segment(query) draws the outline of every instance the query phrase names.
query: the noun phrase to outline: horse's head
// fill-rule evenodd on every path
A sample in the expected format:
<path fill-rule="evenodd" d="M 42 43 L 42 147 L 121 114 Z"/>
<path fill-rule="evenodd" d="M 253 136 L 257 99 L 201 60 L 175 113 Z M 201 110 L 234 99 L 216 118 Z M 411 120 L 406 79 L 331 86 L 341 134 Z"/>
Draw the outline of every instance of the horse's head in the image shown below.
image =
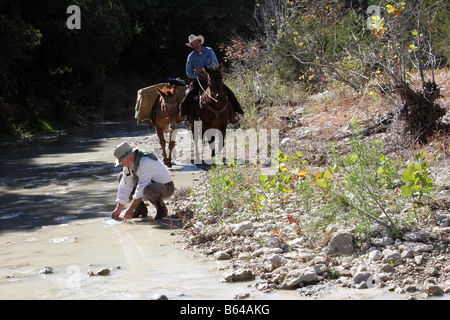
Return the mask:
<path fill-rule="evenodd" d="M 222 64 L 219 64 L 219 66 L 215 68 L 210 68 L 206 66 L 204 68 L 208 75 L 207 77 L 208 83 L 208 88 L 210 89 L 210 93 L 213 97 L 219 101 L 227 99 L 226 98 L 226 91 L 224 90 L 222 72 Z"/>
<path fill-rule="evenodd" d="M 173 130 L 177 128 L 177 122 L 179 111 L 179 105 L 176 94 L 176 85 L 172 85 L 172 87 L 168 88 L 164 87 L 162 90 L 158 88 L 159 93 L 162 100 L 161 106 L 163 113 L 167 120 L 169 120 L 171 129 Z"/>

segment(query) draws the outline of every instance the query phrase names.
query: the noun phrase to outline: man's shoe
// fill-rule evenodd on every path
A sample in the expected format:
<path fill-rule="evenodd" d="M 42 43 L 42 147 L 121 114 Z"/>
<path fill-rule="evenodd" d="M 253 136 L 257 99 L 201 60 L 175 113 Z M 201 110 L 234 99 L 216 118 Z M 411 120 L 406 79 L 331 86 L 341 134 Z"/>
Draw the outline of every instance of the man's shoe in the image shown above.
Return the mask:
<path fill-rule="evenodd" d="M 135 210 L 133 214 L 133 218 L 143 217 L 144 218 L 148 216 L 148 210 L 144 202 L 142 200 L 139 205 Z"/>
<path fill-rule="evenodd" d="M 154 219 L 161 219 L 165 217 L 167 217 L 168 213 L 168 212 L 167 208 L 162 208 L 157 210 L 157 214 L 155 215 Z"/>
<path fill-rule="evenodd" d="M 157 212 L 154 219 L 161 219 L 168 216 L 168 210 L 166 206 L 162 200 L 158 200 L 158 201 L 155 206 L 156 206 L 157 210 Z"/>

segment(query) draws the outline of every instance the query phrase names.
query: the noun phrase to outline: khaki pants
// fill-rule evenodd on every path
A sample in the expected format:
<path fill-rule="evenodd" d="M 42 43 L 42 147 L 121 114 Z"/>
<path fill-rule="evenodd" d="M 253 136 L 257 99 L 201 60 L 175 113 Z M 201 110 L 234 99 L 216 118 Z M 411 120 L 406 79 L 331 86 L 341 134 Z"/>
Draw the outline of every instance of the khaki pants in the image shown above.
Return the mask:
<path fill-rule="evenodd" d="M 144 188 L 144 193 L 152 204 L 154 205 L 157 210 L 157 216 L 163 216 L 167 215 L 167 208 L 163 200 L 168 198 L 173 195 L 175 190 L 175 186 L 173 182 L 171 182 L 164 184 L 152 182 Z M 135 210 L 136 214 L 138 210 L 142 210 L 143 205 L 145 207 L 144 203 L 145 202 L 141 201 L 140 206 Z M 130 202 L 131 200 L 136 188 L 135 185 L 129 197 Z M 119 184 L 123 176 L 123 172 L 122 171 L 118 176 Z M 132 216 L 135 217 L 135 215 Z"/>
<path fill-rule="evenodd" d="M 167 208 L 163 200 L 168 198 L 174 194 L 175 188 L 173 181 L 165 184 L 157 183 L 151 183 L 144 188 L 144 193 L 148 198 L 151 203 L 156 207 L 157 211 L 157 215 L 163 215 L 163 216 L 167 215 Z"/>

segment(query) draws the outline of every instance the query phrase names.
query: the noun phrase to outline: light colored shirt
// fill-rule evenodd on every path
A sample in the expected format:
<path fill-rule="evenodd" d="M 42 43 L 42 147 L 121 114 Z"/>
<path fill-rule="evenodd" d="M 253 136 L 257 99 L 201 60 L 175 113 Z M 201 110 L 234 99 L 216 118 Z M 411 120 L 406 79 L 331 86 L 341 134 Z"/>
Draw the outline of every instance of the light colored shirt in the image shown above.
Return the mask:
<path fill-rule="evenodd" d="M 197 67 L 204 68 L 205 66 L 210 67 L 218 66 L 219 64 L 216 56 L 212 48 L 208 47 L 202 47 L 202 53 L 197 53 L 196 51 L 192 51 L 189 55 L 187 59 L 186 68 L 186 72 L 187 76 L 191 79 L 197 79 L 197 74 L 195 70 Z"/>
<path fill-rule="evenodd" d="M 160 160 L 155 161 L 147 157 L 142 157 L 136 174 L 139 180 L 135 191 L 133 195 L 133 199 L 138 199 L 143 197 L 144 193 L 144 188 L 149 184 L 153 182 L 165 184 L 171 182 L 172 178 L 168 170 Z M 119 184 L 116 202 L 125 205 L 127 202 L 134 186 L 134 182 L 133 175 L 129 169 L 124 166 L 123 169 L 123 177 Z"/>

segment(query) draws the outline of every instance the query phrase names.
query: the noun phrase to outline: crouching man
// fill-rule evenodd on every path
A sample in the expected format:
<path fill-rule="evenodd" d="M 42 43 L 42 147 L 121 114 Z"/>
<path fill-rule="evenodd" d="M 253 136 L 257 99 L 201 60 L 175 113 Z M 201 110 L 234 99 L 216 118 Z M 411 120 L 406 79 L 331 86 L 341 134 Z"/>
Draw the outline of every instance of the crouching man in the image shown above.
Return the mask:
<path fill-rule="evenodd" d="M 168 198 L 173 195 L 175 187 L 171 176 L 169 172 L 162 162 L 155 156 L 149 152 L 140 151 L 136 146 L 131 145 L 127 142 L 124 142 L 115 148 L 114 155 L 116 159 L 116 167 L 122 164 L 124 170 L 119 175 L 119 184 L 117 196 L 117 205 L 115 209 L 111 214 L 111 218 L 124 221 L 141 216 L 146 217 L 148 212 L 143 200 L 143 195 L 147 196 L 150 202 L 156 207 L 157 211 L 155 219 L 160 219 L 167 216 L 168 210 L 163 200 Z M 129 199 L 131 203 L 122 218 L 121 215 L 123 208 Z"/>

